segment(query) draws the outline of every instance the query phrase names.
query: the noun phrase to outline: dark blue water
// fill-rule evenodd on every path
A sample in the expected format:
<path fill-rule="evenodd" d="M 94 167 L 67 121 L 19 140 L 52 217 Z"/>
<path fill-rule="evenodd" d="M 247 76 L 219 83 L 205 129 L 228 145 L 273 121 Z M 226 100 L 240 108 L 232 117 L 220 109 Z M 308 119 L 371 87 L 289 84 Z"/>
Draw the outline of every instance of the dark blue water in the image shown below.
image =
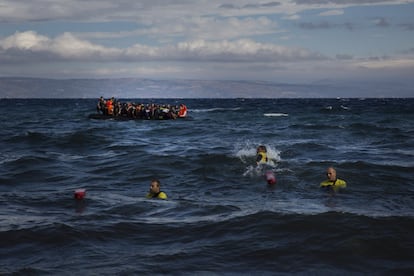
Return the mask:
<path fill-rule="evenodd" d="M 203 275 L 338 274 L 376 274 L 409 275 L 414 273 L 414 99 L 240 99 L 218 100 L 210 99 L 184 100 L 162 99 L 153 102 L 178 104 L 182 102 L 188 106 L 190 118 L 182 120 L 150 121 L 88 120 L 88 115 L 95 112 L 96 100 L 50 100 L 0 100 L 0 243 L 0 274 L 63 275 L 80 274 L 112 275 L 147 274 Z M 260 144 L 266 145 L 277 180 L 276 186 L 270 188 L 255 165 L 255 149 Z M 325 177 L 325 169 L 331 165 L 337 168 L 338 176 L 348 182 L 348 188 L 335 194 L 319 190 L 319 184 Z M 159 178 L 170 200 L 162 201 L 144 199 L 152 178 Z M 74 189 L 86 188 L 86 198 L 78 201 L 73 198 Z"/>

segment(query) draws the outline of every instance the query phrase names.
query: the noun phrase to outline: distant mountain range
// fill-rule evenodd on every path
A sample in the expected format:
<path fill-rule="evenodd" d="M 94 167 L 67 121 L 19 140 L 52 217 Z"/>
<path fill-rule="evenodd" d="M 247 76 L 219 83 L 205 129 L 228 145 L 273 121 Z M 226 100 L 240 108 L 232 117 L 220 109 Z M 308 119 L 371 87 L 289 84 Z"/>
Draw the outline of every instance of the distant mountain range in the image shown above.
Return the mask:
<path fill-rule="evenodd" d="M 263 81 L 222 81 L 200 80 L 155 80 L 130 78 L 114 79 L 51 79 L 9 77 L 0 79 L 0 98 L 99 98 L 100 96 L 122 98 L 324 98 L 347 97 L 414 97 L 412 85 L 400 83 L 360 83 L 321 81 L 310 84 L 297 84 L 275 83 Z"/>

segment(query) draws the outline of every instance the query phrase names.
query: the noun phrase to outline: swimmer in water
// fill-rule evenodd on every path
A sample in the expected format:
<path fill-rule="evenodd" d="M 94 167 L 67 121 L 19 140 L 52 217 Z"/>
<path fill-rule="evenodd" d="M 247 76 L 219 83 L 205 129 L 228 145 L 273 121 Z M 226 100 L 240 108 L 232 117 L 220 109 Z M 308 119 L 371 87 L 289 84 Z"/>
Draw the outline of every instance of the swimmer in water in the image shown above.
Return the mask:
<path fill-rule="evenodd" d="M 257 165 L 261 164 L 266 163 L 268 162 L 267 151 L 267 150 L 266 146 L 262 145 L 261 145 L 257 147 L 256 162 Z"/>
<path fill-rule="evenodd" d="M 346 188 L 346 181 L 345 181 L 341 179 L 337 178 L 336 170 L 332 167 L 329 167 L 326 172 L 327 178 L 326 180 L 320 183 L 320 187 L 322 188 L 331 189 L 335 191 L 335 192 L 339 190 L 341 188 Z"/>
<path fill-rule="evenodd" d="M 154 179 L 151 181 L 150 188 L 150 189 L 147 195 L 146 194 L 146 198 L 153 199 L 151 198 L 162 199 L 167 199 L 167 197 L 166 193 L 160 190 L 160 182 L 158 179 Z"/>

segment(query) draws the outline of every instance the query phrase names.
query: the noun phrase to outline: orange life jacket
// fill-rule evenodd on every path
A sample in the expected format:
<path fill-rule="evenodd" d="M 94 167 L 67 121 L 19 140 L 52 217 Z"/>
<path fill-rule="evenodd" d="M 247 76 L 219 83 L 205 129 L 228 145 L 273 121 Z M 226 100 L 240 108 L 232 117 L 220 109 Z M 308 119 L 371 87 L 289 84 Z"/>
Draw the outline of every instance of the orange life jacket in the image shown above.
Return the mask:
<path fill-rule="evenodd" d="M 183 103 L 180 107 L 180 111 L 179 109 L 178 116 L 181 117 L 186 117 L 187 113 L 187 108 Z"/>
<path fill-rule="evenodd" d="M 111 115 L 113 115 L 114 108 L 112 100 L 108 100 L 107 103 L 108 114 Z"/>

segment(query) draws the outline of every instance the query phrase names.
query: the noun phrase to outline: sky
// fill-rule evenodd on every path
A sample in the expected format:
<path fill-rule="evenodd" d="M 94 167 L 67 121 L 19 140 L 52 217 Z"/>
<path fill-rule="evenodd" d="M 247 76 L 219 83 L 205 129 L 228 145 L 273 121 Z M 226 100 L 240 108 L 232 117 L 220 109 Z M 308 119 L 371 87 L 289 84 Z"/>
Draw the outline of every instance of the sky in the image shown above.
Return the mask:
<path fill-rule="evenodd" d="M 31 77 L 64 79 L 75 78 L 126 78 L 216 80 L 243 80 L 300 83 L 317 82 L 321 80 L 352 80 L 393 81 L 413 79 L 414 69 L 414 0 L 245 0 L 234 1 L 228 0 L 87 0 L 0 0 L 0 77 Z"/>

